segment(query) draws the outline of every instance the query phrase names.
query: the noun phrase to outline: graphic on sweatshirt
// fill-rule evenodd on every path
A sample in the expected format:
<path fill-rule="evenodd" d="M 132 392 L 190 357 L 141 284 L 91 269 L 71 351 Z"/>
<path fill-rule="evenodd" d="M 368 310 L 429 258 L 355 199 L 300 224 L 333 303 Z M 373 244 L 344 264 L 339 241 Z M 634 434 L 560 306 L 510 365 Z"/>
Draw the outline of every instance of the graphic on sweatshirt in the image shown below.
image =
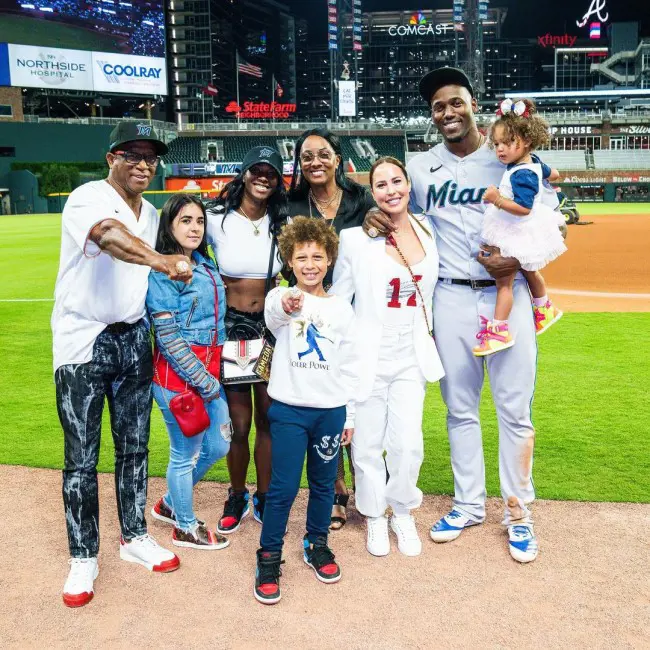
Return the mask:
<path fill-rule="evenodd" d="M 323 327 L 323 322 L 319 319 L 315 321 L 314 321 L 311 316 L 295 321 L 297 328 L 296 338 L 305 337 L 308 348 L 298 353 L 298 358 L 300 361 L 304 357 L 314 352 L 318 355 L 318 361 L 325 362 L 326 360 L 318 344 L 318 339 L 323 339 L 333 343 L 332 340 L 320 333 L 318 327 Z"/>

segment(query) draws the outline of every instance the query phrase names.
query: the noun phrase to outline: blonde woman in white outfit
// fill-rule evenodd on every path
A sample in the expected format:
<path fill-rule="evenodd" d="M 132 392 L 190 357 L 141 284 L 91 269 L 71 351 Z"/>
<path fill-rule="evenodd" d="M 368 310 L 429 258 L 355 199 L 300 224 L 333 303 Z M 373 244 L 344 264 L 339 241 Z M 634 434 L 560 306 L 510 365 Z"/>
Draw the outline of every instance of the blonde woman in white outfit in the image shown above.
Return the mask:
<path fill-rule="evenodd" d="M 410 511 L 421 505 L 422 494 L 417 485 L 423 454 L 422 416 L 426 382 L 438 381 L 444 374 L 432 333 L 432 298 L 438 275 L 438 255 L 434 235 L 425 217 L 411 215 L 408 210 L 410 183 L 404 164 L 387 156 L 376 161 L 370 172 L 371 191 L 378 207 L 389 215 L 398 228 L 393 236 L 368 238 L 360 228 L 345 229 L 340 234 L 339 256 L 334 271 L 332 293 L 353 301 L 359 330 L 358 344 L 362 362 L 355 421 L 356 431 L 352 444 L 356 479 L 356 507 L 368 520 L 367 550 L 373 555 L 382 556 L 390 553 L 390 547 L 386 509 L 391 506 L 393 513 L 389 524 L 397 537 L 399 550 L 406 555 L 415 556 L 421 553 L 421 543 Z M 390 476 L 386 482 L 386 467 Z"/>

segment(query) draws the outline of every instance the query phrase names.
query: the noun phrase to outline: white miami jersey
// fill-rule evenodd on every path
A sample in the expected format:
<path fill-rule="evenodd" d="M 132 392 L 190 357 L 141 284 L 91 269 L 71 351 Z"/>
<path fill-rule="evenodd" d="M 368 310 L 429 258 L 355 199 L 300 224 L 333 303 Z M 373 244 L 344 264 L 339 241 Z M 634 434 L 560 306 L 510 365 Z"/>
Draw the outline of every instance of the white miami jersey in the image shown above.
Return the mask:
<path fill-rule="evenodd" d="M 485 144 L 469 156 L 459 157 L 450 152 L 442 142 L 430 150 L 414 157 L 406 166 L 412 182 L 411 205 L 414 212 L 426 213 L 435 231 L 440 262 L 439 277 L 444 278 L 473 279 L 490 279 L 489 273 L 476 260 L 480 247 L 483 216 L 488 204 L 483 202 L 482 197 L 488 185 L 499 185 L 506 167 L 498 161 L 494 152 Z"/>

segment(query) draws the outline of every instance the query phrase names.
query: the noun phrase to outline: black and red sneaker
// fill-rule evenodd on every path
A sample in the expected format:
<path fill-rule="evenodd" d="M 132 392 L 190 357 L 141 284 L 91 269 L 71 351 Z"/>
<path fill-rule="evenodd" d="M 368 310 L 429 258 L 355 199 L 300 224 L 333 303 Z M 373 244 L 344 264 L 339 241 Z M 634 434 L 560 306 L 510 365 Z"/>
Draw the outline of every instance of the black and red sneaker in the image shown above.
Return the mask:
<path fill-rule="evenodd" d="M 257 554 L 257 564 L 254 594 L 255 598 L 261 603 L 269 605 L 277 603 L 281 598 L 280 584 L 281 566 L 284 562 L 281 558 L 281 552 L 277 551 L 265 551 L 262 549 L 258 549 Z"/>
<path fill-rule="evenodd" d="M 341 573 L 339 565 L 335 562 L 335 556 L 327 544 L 327 539 L 324 537 L 318 537 L 312 545 L 309 541 L 306 534 L 303 540 L 303 547 L 304 551 L 303 556 L 304 562 L 314 570 L 316 576 L 321 582 L 328 583 L 334 583 L 339 581 L 341 577 Z"/>
<path fill-rule="evenodd" d="M 232 487 L 228 489 L 228 498 L 225 503 L 223 514 L 217 525 L 217 532 L 224 534 L 229 534 L 238 530 L 243 519 L 250 514 L 250 509 L 249 494 L 248 490 L 241 492 L 235 492 Z"/>
<path fill-rule="evenodd" d="M 165 503 L 163 498 L 161 497 L 151 510 L 152 517 L 160 521 L 176 526 L 177 521 L 173 510 Z M 204 527 L 205 522 L 197 518 L 197 522 Z"/>

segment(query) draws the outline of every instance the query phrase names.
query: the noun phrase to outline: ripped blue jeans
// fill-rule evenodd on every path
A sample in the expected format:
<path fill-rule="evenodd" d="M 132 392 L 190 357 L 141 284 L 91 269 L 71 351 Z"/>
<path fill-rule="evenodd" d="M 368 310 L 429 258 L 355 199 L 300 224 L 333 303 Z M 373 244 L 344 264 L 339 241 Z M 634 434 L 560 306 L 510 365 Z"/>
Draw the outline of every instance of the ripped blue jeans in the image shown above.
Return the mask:
<path fill-rule="evenodd" d="M 55 378 L 57 409 L 64 435 L 63 498 L 70 554 L 74 558 L 96 557 L 99 549 L 99 515 L 97 473 L 102 417 L 105 398 L 108 402 L 115 452 L 115 481 L 118 515 L 123 539 L 128 540 L 147 532 L 145 517 L 148 471 L 148 447 L 152 401 L 152 356 L 149 330 L 145 321 L 141 320 L 128 331 L 118 334 L 102 332 L 95 341 L 92 359 L 88 363 L 65 365 L 56 369 Z"/>
<path fill-rule="evenodd" d="M 169 401 L 177 394 L 154 383 L 153 388 L 155 401 L 160 408 L 168 431 L 170 442 L 170 455 L 166 477 L 169 490 L 162 500 L 174 511 L 178 527 L 184 530 L 190 530 L 197 522 L 193 507 L 193 488 L 213 465 L 229 452 L 232 428 L 227 404 L 222 387 L 218 398 L 205 403 L 206 409 L 210 419 L 210 427 L 203 432 L 193 437 L 185 437 L 169 408 Z"/>

